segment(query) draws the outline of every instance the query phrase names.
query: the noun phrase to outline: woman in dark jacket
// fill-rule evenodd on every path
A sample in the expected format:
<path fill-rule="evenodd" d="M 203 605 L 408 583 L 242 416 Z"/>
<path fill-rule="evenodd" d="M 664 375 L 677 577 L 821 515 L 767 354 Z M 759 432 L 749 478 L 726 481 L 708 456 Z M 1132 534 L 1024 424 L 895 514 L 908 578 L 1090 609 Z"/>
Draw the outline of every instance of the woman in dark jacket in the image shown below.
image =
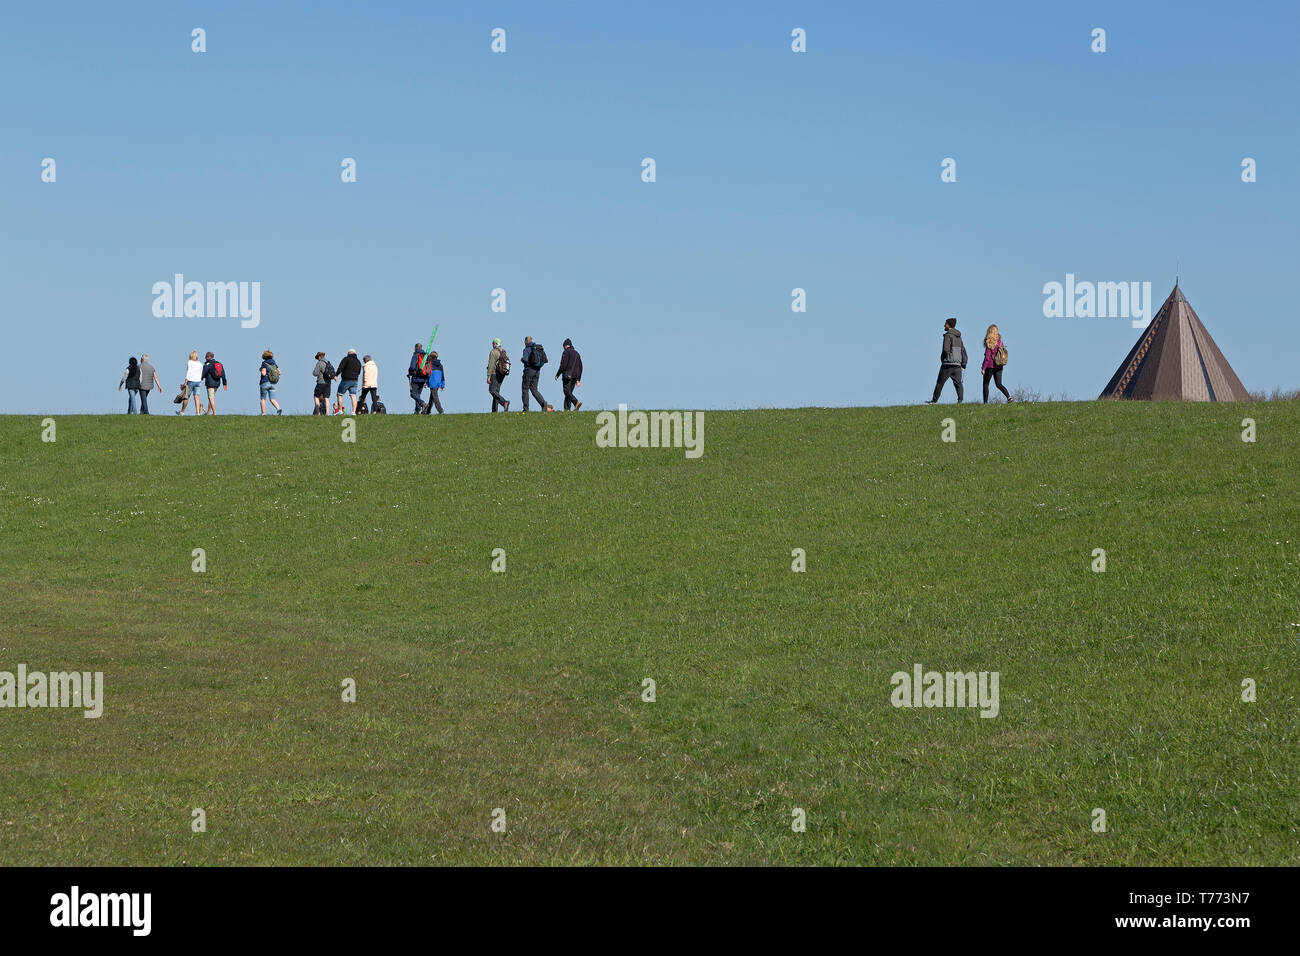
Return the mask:
<path fill-rule="evenodd" d="M 139 408 L 141 385 L 141 376 L 139 364 L 135 357 L 130 357 L 128 366 L 119 384 L 119 392 L 124 386 L 128 392 L 128 414 L 135 414 L 139 412 Z"/>

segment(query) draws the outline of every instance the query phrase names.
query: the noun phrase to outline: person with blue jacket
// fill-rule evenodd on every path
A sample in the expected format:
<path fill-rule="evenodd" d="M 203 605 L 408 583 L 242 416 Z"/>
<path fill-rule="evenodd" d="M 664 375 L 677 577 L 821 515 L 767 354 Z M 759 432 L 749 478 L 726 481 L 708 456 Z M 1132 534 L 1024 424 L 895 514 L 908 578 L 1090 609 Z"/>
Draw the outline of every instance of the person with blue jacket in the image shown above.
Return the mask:
<path fill-rule="evenodd" d="M 414 414 L 419 414 L 427 409 L 421 397 L 423 389 L 427 385 L 429 378 L 429 372 L 426 360 L 424 346 L 417 341 L 408 369 L 407 376 L 410 381 L 410 394 L 415 403 Z"/>
<path fill-rule="evenodd" d="M 438 392 L 445 388 L 445 371 L 436 351 L 430 351 L 423 370 L 428 376 L 428 386 L 430 390 L 429 400 L 425 405 L 423 410 L 424 414 L 430 414 L 431 408 L 436 407 L 439 414 L 443 414 L 443 409 L 439 399 Z"/>

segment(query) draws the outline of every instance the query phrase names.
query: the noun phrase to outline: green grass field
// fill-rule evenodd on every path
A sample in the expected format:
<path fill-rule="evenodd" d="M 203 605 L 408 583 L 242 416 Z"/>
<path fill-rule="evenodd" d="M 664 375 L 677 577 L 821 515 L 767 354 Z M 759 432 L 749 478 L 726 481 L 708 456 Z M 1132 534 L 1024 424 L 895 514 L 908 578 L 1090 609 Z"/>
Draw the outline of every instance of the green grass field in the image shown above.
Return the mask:
<path fill-rule="evenodd" d="M 106 701 L 97 721 L 70 710 L 0 709 L 0 860 L 7 864 L 1300 864 L 1300 402 L 1232 406 L 1092 403 L 706 413 L 705 453 L 595 447 L 595 414 L 359 418 L 351 445 L 336 418 L 58 416 L 52 444 L 35 417 L 0 417 L 0 669 L 103 671 Z M 924 669 L 1000 672 L 1000 713 L 891 707 L 892 673 Z M 792 573 L 792 548 L 806 549 L 807 573 Z M 1258 441 L 1242 442 L 1242 418 L 1257 420 Z M 952 416 L 958 441 L 941 442 L 941 419 Z M 493 548 L 506 549 L 506 573 L 491 572 Z M 192 809 L 205 809 L 207 832 L 191 832 Z M 1093 548 L 1107 550 L 1106 573 L 1092 572 Z M 207 572 L 192 571 L 192 549 L 206 549 Z M 807 832 L 792 831 L 793 808 L 807 811 Z M 1092 831 L 1093 808 L 1107 811 L 1107 832 Z M 1242 702 L 1243 679 L 1256 681 L 1258 701 Z M 489 828 L 496 807 L 505 809 L 506 833 Z M 356 703 L 341 700 L 344 679 L 356 680 Z M 657 700 L 641 701 L 645 677 L 657 682 Z"/>

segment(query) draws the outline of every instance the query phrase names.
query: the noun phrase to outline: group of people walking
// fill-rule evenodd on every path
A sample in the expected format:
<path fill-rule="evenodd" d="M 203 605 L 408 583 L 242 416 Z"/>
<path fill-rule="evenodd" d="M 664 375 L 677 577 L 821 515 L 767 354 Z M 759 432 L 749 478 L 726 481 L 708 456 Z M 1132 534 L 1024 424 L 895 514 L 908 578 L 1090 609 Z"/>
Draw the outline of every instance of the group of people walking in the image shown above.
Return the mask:
<path fill-rule="evenodd" d="M 355 349 L 349 349 L 336 367 L 321 350 L 315 354 L 313 415 L 387 413 L 379 394 L 379 368 L 370 354 L 359 358 Z M 179 406 L 176 415 L 184 415 L 192 400 L 195 414 L 215 415 L 217 391 L 229 389 L 225 367 L 210 350 L 200 362 L 197 351 L 190 351 L 183 381 L 173 403 Z M 437 353 L 416 342 L 407 372 L 415 414 L 444 413 L 439 393 L 447 387 L 446 371 Z M 149 414 L 148 398 L 153 390 L 164 391 L 147 353 L 130 359 L 118 387 L 128 391 L 128 414 Z M 538 390 L 539 371 L 549 362 L 544 347 L 527 336 L 520 362 L 523 368 L 523 411 L 528 411 L 530 393 L 545 411 L 554 411 Z M 555 378 L 563 380 L 565 411 L 582 407 L 573 390 L 581 384 L 582 358 L 567 338 Z M 264 350 L 259 368 L 259 399 L 261 414 L 266 415 L 268 403 L 277 415 L 284 413 L 275 396 L 281 373 L 272 351 Z M 487 371 L 487 383 L 493 398 L 491 410 L 508 409 L 510 403 L 499 395 L 499 386 L 510 373 L 510 360 L 499 338 L 493 340 Z M 331 390 L 337 384 L 331 405 Z M 206 393 L 206 406 L 200 399 Z"/>
<path fill-rule="evenodd" d="M 525 336 L 523 353 L 520 358 L 522 412 L 528 412 L 530 394 L 538 402 L 539 410 L 551 412 L 555 409 L 545 399 L 538 387 L 541 370 L 549 361 L 544 347 L 530 336 Z M 500 396 L 500 388 L 511 369 L 510 359 L 499 338 L 493 338 L 486 369 L 486 381 L 491 400 L 490 411 L 509 411 L 510 402 Z M 563 379 L 564 410 L 579 410 L 583 402 L 577 399 L 574 389 L 581 385 L 582 361 L 570 338 L 563 341 L 563 353 L 554 379 Z"/>
<path fill-rule="evenodd" d="M 203 362 L 199 360 L 197 351 L 192 350 L 188 357 L 185 375 L 177 395 L 172 402 L 178 406 L 175 414 L 184 415 L 192 401 L 195 414 L 216 415 L 216 395 L 219 389 L 228 391 L 228 382 L 223 363 L 210 351 L 206 353 Z M 128 392 L 128 414 L 150 414 L 147 400 L 155 388 L 160 394 L 163 390 L 155 368 L 150 361 L 148 353 L 143 353 L 139 358 L 129 357 L 127 366 L 117 388 Z M 265 415 L 268 400 L 278 415 L 283 411 L 274 397 L 275 385 L 279 380 L 279 370 L 271 350 L 265 350 L 259 371 L 261 412 Z M 206 406 L 201 401 L 205 392 L 207 399 Z"/>
<path fill-rule="evenodd" d="M 959 404 L 964 400 L 963 371 L 967 366 L 968 357 L 955 317 L 950 317 L 945 321 L 941 354 L 941 366 L 932 397 L 926 404 L 933 404 L 938 402 L 944 386 L 950 378 L 953 382 Z M 1014 401 L 1002 381 L 1003 370 L 1008 361 L 1008 352 L 999 332 L 998 325 L 989 325 L 984 338 L 984 358 L 981 369 L 983 376 L 983 402 L 987 405 L 989 398 L 989 384 L 992 379 L 1003 396 L 1008 404 Z"/>
<path fill-rule="evenodd" d="M 321 350 L 315 353 L 313 415 L 383 413 L 387 411 L 379 396 L 379 369 L 370 354 L 358 359 L 355 349 L 349 349 L 336 368 Z M 192 399 L 195 414 L 215 415 L 217 390 L 229 390 L 224 366 L 209 350 L 201 363 L 196 350 L 190 352 L 180 393 L 173 400 L 182 416 Z M 415 414 L 444 413 L 439 394 L 447 385 L 446 373 L 437 353 L 416 342 L 407 372 Z M 929 404 L 937 403 L 947 381 L 952 379 L 959 404 L 964 400 L 963 372 L 969 361 L 955 316 L 945 320 L 938 377 Z M 138 358 L 130 357 L 118 388 L 128 391 L 128 414 L 149 414 L 148 398 L 154 389 L 163 390 L 147 352 Z M 528 412 L 530 395 L 545 412 L 555 411 L 539 390 L 540 371 L 550 362 L 543 344 L 526 335 L 520 360 L 522 412 Z M 1001 378 L 1009 356 L 997 325 L 989 325 L 984 338 L 983 401 L 987 405 L 991 380 L 1009 403 L 1014 401 Z M 486 382 L 491 401 L 490 412 L 508 411 L 511 403 L 500 395 L 500 388 L 513 367 L 500 338 L 493 338 L 487 361 Z M 582 405 L 574 390 L 581 385 L 583 359 L 567 337 L 554 379 L 562 381 L 564 410 L 579 410 Z M 271 350 L 264 350 L 259 368 L 259 401 L 261 414 L 266 415 L 268 402 L 278 416 L 284 412 L 275 397 L 281 373 Z M 331 406 L 331 386 L 338 383 Z M 200 400 L 206 391 L 206 407 Z"/>
<path fill-rule="evenodd" d="M 313 415 L 352 414 L 369 412 L 382 413 L 386 411 L 378 395 L 378 367 L 370 354 L 358 359 L 356 349 L 349 349 L 336 368 L 323 351 L 315 353 L 313 405 Z M 338 382 L 333 405 L 330 404 L 331 382 Z M 345 396 L 351 405 L 345 406 Z M 371 403 L 367 408 L 367 398 Z"/>

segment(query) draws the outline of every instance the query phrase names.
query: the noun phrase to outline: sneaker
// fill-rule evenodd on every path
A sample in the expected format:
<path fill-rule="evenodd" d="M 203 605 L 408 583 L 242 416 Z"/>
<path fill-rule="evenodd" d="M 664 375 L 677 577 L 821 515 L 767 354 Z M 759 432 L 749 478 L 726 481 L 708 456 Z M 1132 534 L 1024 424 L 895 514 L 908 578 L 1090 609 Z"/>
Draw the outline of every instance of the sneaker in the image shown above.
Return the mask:
<path fill-rule="evenodd" d="M 284 414 L 283 413 L 283 409 L 282 408 L 278 409 L 277 410 L 276 412 L 277 416 Z"/>
<path fill-rule="evenodd" d="M 575 400 L 573 410 L 576 411 L 580 410 L 583 402 Z"/>
<path fill-rule="evenodd" d="M 1006 399 L 1006 403 L 1009 404 L 1016 402 L 1013 398 L 1009 397 Z"/>
<path fill-rule="evenodd" d="M 927 401 L 923 404 L 929 405 L 936 404 L 938 400 L 934 399 L 932 399 Z"/>

